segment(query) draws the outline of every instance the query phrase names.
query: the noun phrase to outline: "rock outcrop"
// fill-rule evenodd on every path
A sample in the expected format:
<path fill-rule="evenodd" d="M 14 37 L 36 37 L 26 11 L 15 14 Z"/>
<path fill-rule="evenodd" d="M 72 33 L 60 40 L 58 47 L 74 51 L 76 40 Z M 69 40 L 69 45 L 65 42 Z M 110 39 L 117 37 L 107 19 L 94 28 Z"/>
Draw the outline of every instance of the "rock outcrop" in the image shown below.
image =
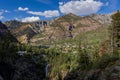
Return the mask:
<path fill-rule="evenodd" d="M 93 15 L 89 15 L 89 16 L 99 22 L 104 25 L 110 25 L 112 19 L 111 18 L 111 14 L 91 14 Z"/>

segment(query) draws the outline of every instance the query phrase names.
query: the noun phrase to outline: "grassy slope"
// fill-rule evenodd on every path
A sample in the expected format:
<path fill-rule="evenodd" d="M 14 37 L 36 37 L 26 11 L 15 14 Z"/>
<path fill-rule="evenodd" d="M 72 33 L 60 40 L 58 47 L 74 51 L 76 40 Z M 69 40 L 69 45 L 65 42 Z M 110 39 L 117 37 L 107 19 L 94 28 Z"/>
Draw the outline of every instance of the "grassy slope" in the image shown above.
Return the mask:
<path fill-rule="evenodd" d="M 78 36 L 74 39 L 69 38 L 62 40 L 58 41 L 54 41 L 52 44 L 52 41 L 48 41 L 47 44 L 45 41 L 45 44 L 43 40 L 43 42 L 38 44 L 39 45 L 41 44 L 44 45 L 48 44 L 53 45 L 57 45 L 55 44 L 60 45 L 64 45 L 66 43 L 75 44 L 73 45 L 78 45 L 80 42 L 84 44 L 87 44 L 100 46 L 101 42 L 103 42 L 109 39 L 109 34 L 107 29 L 109 28 L 105 26 L 106 27 L 102 27 L 96 30 L 91 31 L 79 34 L 79 36 Z M 34 38 L 37 38 L 42 36 L 42 34 L 37 34 L 39 35 L 34 36 Z"/>
<path fill-rule="evenodd" d="M 74 39 L 71 39 L 69 38 L 62 41 L 55 42 L 56 44 L 60 44 L 61 45 L 67 43 L 76 44 L 76 45 L 80 43 L 81 41 L 82 44 L 86 44 L 97 45 L 95 44 L 100 45 L 101 43 L 102 42 L 103 42 L 109 39 L 109 34 L 107 29 L 109 28 L 107 27 L 102 27 L 96 30 L 83 33 L 82 33 Z"/>
<path fill-rule="evenodd" d="M 109 39 L 109 34 L 107 29 L 109 28 L 107 27 L 102 27 L 98 29 L 97 30 L 88 32 L 81 34 L 83 36 L 78 37 L 82 40 L 81 42 L 90 44 L 94 45 L 95 44 L 99 44 L 104 41 Z M 79 39 L 78 38 L 78 40 L 79 40 Z"/>
<path fill-rule="evenodd" d="M 52 49 L 57 49 L 54 51 L 59 52 L 55 54 L 57 55 L 54 56 L 55 52 L 54 55 L 52 52 L 50 58 L 51 58 L 49 64 L 50 62 L 50 64 L 52 67 L 51 76 L 56 77 L 54 76 L 58 73 L 62 73 L 61 74 L 63 78 L 69 70 L 70 71 L 76 69 L 77 67 L 79 68 L 81 67 L 78 61 L 79 59 L 83 59 L 79 57 L 80 55 L 80 53 L 78 49 L 81 49 L 78 47 L 74 49 L 72 48 L 71 47 L 75 45 L 79 46 L 80 42 L 85 48 L 86 52 L 89 56 L 91 60 L 94 64 L 91 66 L 93 67 L 99 64 L 102 65 L 100 64 L 104 65 L 104 63 L 103 62 L 99 63 L 101 62 L 97 63 L 96 61 L 98 61 L 96 56 L 93 56 L 96 54 L 97 56 L 98 52 L 99 47 L 100 49 L 101 43 L 102 43 L 107 40 L 109 40 L 109 34 L 107 29 L 109 28 L 107 27 L 102 27 L 94 31 L 92 31 L 86 32 L 81 34 L 74 39 L 66 39 L 62 41 L 57 42 L 53 43 L 56 45 L 54 46 L 56 47 Z M 69 51 L 65 54 L 66 53 L 61 52 L 61 48 L 63 49 L 66 48 L 63 46 L 69 46 L 67 45 L 72 44 L 69 48 L 68 50 L 72 50 L 69 52 Z M 88 46 L 91 45 L 95 48 L 86 48 L 86 46 Z M 72 52 L 77 51 L 79 52 L 75 53 L 75 56 L 74 53 Z M 61 45 L 61 47 L 60 49 L 60 47 L 56 46 L 57 45 Z M 70 72 L 73 73 L 72 76 L 74 76 L 74 73 L 75 72 Z M 69 79 L 67 80 L 71 80 L 73 79 Z M 78 80 L 80 79 L 75 79 Z M 83 50 L 84 52 L 84 49 Z M 90 68 L 91 70 L 91 67 Z M 78 73 L 79 75 L 79 72 Z"/>

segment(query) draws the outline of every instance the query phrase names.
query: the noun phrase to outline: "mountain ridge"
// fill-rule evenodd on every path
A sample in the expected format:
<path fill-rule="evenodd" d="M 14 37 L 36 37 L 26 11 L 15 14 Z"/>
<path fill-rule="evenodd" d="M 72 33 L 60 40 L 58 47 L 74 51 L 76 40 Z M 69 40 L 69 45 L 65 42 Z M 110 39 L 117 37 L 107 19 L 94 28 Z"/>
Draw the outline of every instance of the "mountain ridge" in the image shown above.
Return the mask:
<path fill-rule="evenodd" d="M 30 39 L 34 36 L 38 34 L 40 34 L 45 37 L 43 38 L 49 39 L 51 38 L 55 40 L 55 38 L 57 39 L 61 39 L 66 37 L 67 39 L 67 36 L 71 35 L 70 31 L 67 29 L 69 29 L 69 25 L 71 24 L 75 26 L 74 32 L 73 30 L 72 32 L 72 36 L 75 37 L 80 34 L 77 33 L 83 32 L 83 31 L 85 28 L 85 32 L 87 31 L 94 30 L 106 24 L 110 24 L 111 20 L 110 15 L 94 14 L 86 16 L 78 16 L 72 13 L 70 13 L 62 16 L 49 21 L 50 20 L 46 21 L 42 21 L 42 20 L 34 22 L 22 22 L 14 20 L 8 21 L 4 23 L 6 24 L 8 28 L 15 37 L 17 37 L 18 41 L 19 39 L 21 43 L 22 41 L 20 40 L 26 40 L 22 42 L 27 43 L 27 39 L 29 38 Z M 20 39 L 22 38 L 21 37 L 23 38 L 24 35 L 24 39 Z M 93 25 L 93 29 L 92 27 Z M 83 26 L 84 28 L 82 28 Z"/>
<path fill-rule="evenodd" d="M 37 41 L 37 43 L 40 42 L 38 43 L 46 41 L 48 42 L 49 40 L 53 41 L 62 40 L 69 38 L 73 39 L 80 35 L 81 33 L 93 30 L 95 30 L 102 26 L 103 25 L 94 19 L 88 16 L 82 17 L 75 15 L 71 13 L 66 15 L 65 15 L 56 19 L 55 19 L 51 25 L 46 27 L 44 32 L 43 32 L 37 35 L 43 36 L 41 37 L 33 37 L 31 40 L 31 42 Z M 73 30 L 69 30 L 70 25 L 74 26 L 75 27 L 71 29 Z"/>
<path fill-rule="evenodd" d="M 11 34 L 6 25 L 1 22 L 0 23 L 0 40 L 2 41 L 6 41 L 17 42 L 16 38 Z"/>

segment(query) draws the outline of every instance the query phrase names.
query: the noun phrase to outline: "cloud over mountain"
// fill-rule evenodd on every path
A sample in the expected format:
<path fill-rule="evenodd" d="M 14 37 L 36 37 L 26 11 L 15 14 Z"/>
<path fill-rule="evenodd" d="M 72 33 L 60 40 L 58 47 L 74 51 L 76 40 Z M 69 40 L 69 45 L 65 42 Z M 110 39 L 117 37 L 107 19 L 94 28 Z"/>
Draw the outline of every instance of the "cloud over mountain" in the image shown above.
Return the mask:
<path fill-rule="evenodd" d="M 22 22 L 32 22 L 40 20 L 40 18 L 38 17 L 33 16 L 31 17 L 26 17 L 22 19 Z"/>
<path fill-rule="evenodd" d="M 20 19 L 30 16 L 36 16 L 40 17 L 41 20 L 46 20 L 61 16 L 66 14 L 71 13 L 75 14 L 79 16 L 85 16 L 91 14 L 106 14 L 114 12 L 117 10 L 120 10 L 119 3 L 120 5 L 120 1 L 118 0 L 20 0 L 20 2 L 16 0 L 12 1 L 8 0 L 0 0 L 0 3 L 2 3 L 2 5 L 0 5 L 1 9 L 0 7 L 0 20 L 4 22 L 5 21 L 16 19 L 22 20 Z M 7 2 L 10 4 L 6 5 L 6 3 Z M 2 11 L 2 15 L 1 13 Z"/>
<path fill-rule="evenodd" d="M 64 4 L 61 2 L 59 2 L 59 8 L 61 12 L 62 13 L 66 14 L 71 13 L 73 13 L 77 15 L 85 15 L 98 12 L 103 5 L 103 3 L 99 1 L 91 0 L 81 0 L 77 1 L 70 1 Z"/>
<path fill-rule="evenodd" d="M 51 17 L 56 17 L 60 15 L 58 10 L 46 10 L 48 11 L 40 12 L 28 11 L 27 12 L 27 13 L 40 16 Z"/>

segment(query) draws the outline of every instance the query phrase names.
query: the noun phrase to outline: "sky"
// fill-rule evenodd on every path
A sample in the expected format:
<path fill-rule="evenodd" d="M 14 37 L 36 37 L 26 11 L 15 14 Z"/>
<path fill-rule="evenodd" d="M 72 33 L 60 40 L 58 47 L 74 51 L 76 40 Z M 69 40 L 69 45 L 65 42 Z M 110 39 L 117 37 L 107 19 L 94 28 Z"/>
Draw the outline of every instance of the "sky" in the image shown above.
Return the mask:
<path fill-rule="evenodd" d="M 120 1 L 120 0 L 0 0 L 0 21 L 1 21 L 5 22 L 3 21 L 14 20 L 18 20 L 24 22 L 30 22 L 40 20 L 47 20 L 55 18 L 66 14 L 71 13 L 81 16 L 93 14 L 109 14 L 116 11 L 116 10 L 120 10 L 120 5 L 119 7 Z"/>

